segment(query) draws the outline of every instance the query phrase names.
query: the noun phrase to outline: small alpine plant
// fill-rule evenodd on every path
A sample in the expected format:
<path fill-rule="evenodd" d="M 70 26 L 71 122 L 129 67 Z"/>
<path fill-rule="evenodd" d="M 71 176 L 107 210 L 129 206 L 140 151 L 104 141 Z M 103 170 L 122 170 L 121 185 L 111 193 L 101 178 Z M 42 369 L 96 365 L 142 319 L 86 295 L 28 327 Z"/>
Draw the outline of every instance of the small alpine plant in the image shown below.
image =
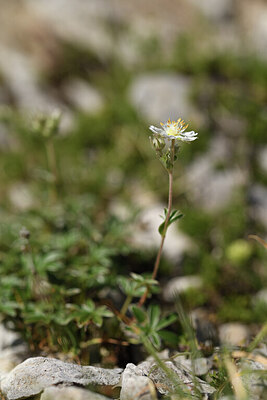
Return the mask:
<path fill-rule="evenodd" d="M 161 236 L 161 243 L 157 255 L 152 275 L 152 279 L 156 279 L 164 243 L 168 227 L 175 221 L 179 219 L 183 216 L 178 210 L 172 210 L 173 179 L 173 174 L 174 164 L 178 157 L 178 153 L 180 148 L 180 142 L 191 142 L 197 139 L 198 132 L 190 131 L 186 131 L 188 125 L 180 118 L 176 121 L 171 121 L 170 119 L 165 123 L 161 123 L 161 129 L 152 125 L 148 128 L 154 133 L 150 137 L 151 144 L 155 151 L 157 156 L 165 168 L 169 176 L 169 184 L 168 207 L 164 209 L 163 223 L 159 227 L 159 232 Z M 143 305 L 148 295 L 148 291 L 146 291 L 139 301 L 139 306 Z"/>

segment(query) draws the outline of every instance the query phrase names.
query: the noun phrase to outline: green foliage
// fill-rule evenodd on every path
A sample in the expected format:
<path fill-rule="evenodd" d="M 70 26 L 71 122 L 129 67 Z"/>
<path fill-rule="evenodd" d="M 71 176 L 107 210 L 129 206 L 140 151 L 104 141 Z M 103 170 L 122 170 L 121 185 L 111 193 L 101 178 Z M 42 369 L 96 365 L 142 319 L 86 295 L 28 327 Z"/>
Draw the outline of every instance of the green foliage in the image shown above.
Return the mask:
<path fill-rule="evenodd" d="M 137 321 L 137 326 L 140 331 L 140 337 L 144 336 L 144 337 L 148 338 L 156 349 L 159 350 L 161 345 L 161 340 L 163 339 L 170 343 L 175 343 L 177 346 L 178 340 L 178 336 L 169 332 L 164 329 L 172 324 L 177 320 L 177 314 L 172 314 L 168 316 L 162 317 L 160 307 L 157 305 L 152 305 L 148 307 L 147 311 L 141 308 L 133 305 L 131 309 L 133 314 Z M 131 326 L 127 329 L 131 330 Z"/>
<path fill-rule="evenodd" d="M 12 232 L 13 242 L 7 252 L 1 254 L 0 278 L 1 282 L 0 291 L 2 300 L 0 310 L 4 321 L 13 320 L 16 329 L 20 330 L 22 334 L 34 338 L 34 346 L 38 348 L 41 342 L 45 340 L 44 334 L 48 331 L 59 342 L 52 345 L 62 350 L 61 342 L 66 347 L 79 353 L 78 341 L 97 333 L 97 329 L 102 327 L 103 319 L 113 315 L 105 306 L 100 304 L 99 291 L 105 287 L 109 288 L 116 287 L 117 265 L 115 259 L 117 254 L 126 254 L 129 250 L 123 237 L 125 230 L 119 221 L 109 218 L 97 225 L 93 222 L 95 210 L 90 197 L 83 197 L 73 199 L 68 199 L 62 208 L 57 206 L 44 210 L 42 214 L 26 213 L 20 215 L 20 224 L 27 223 L 32 239 L 18 238 L 19 226 L 17 222 L 12 222 L 13 216 L 6 222 Z M 70 332 L 75 338 L 75 349 L 73 342 L 69 341 Z M 4 250 L 3 243 L 0 249 Z M 112 232 L 110 236 L 109 226 Z"/>
<path fill-rule="evenodd" d="M 1 122 L 8 130 L 15 145 L 1 152 L 0 163 L 1 199 L 0 210 L 0 311 L 4 322 L 12 322 L 36 350 L 69 351 L 79 355 L 83 352 L 81 344 L 89 340 L 110 337 L 125 338 L 109 307 L 116 297 L 121 308 L 126 297 L 126 317 L 130 314 L 128 306 L 148 289 L 154 304 L 159 302 L 157 282 L 151 279 L 147 273 L 151 273 L 151 252 L 142 254 L 130 245 L 129 229 L 136 214 L 136 206 L 132 188 L 138 180 L 143 186 L 157 191 L 157 195 L 165 202 L 167 189 L 165 172 L 156 160 L 148 142 L 149 133 L 144 122 L 128 100 L 128 91 L 134 73 L 115 59 L 103 61 L 86 49 L 66 44 L 57 59 L 52 72 L 42 78 L 46 85 L 52 84 L 58 91 L 70 77 L 79 77 L 93 83 L 102 93 L 107 102 L 104 110 L 96 115 L 75 112 L 74 127 L 65 135 L 54 135 L 58 128 L 57 124 L 47 127 L 47 119 L 40 118 L 35 125 L 27 118 L 10 109 L 2 110 L 0 117 Z M 266 253 L 255 245 L 247 242 L 247 234 L 254 233 L 264 236 L 263 227 L 252 219 L 245 187 L 228 206 L 213 215 L 202 210 L 191 198 L 180 179 L 191 161 L 209 148 L 210 138 L 219 131 L 230 139 L 235 128 L 230 121 L 238 118 L 242 123 L 242 128 L 233 138 L 233 155 L 228 159 L 216 161 L 214 166 L 222 170 L 238 165 L 240 169 L 249 171 L 251 182 L 266 183 L 266 178 L 260 169 L 255 155 L 259 147 L 266 143 L 266 106 L 267 70 L 265 62 L 256 59 L 254 55 L 240 56 L 223 52 L 205 53 L 192 36 L 187 35 L 179 38 L 173 55 L 162 57 L 160 44 L 153 40 L 144 44 L 144 49 L 156 49 L 151 56 L 151 50 L 139 69 L 148 71 L 159 69 L 181 73 L 193 79 L 192 100 L 201 115 L 201 128 L 192 120 L 192 129 L 200 131 L 199 138 L 192 146 L 183 145 L 176 164 L 179 178 L 175 184 L 174 208 L 178 203 L 185 217 L 178 210 L 173 210 L 169 224 L 179 219 L 179 228 L 193 240 L 194 246 L 177 267 L 187 274 L 198 274 L 203 278 L 205 290 L 190 290 L 182 296 L 187 308 L 206 306 L 217 312 L 220 321 L 240 320 L 246 323 L 262 323 L 266 317 L 266 306 L 262 303 L 253 303 L 251 299 L 258 289 L 264 288 Z M 172 321 L 161 317 L 159 307 L 154 305 L 147 310 L 130 306 L 143 335 L 147 334 L 154 346 L 158 348 L 162 340 L 169 344 L 177 345 L 177 335 L 160 325 L 160 321 Z M 17 210 L 10 200 L 10 189 L 18 183 L 25 185 L 33 197 L 33 205 L 26 211 Z M 111 213 L 114 198 L 125 201 L 133 213 L 123 223 Z M 57 171 L 48 166 L 48 144 L 53 144 Z M 178 272 L 176 268 L 160 269 L 165 281 Z M 30 242 L 18 236 L 23 225 L 31 232 Z M 226 115 L 230 123 L 220 122 L 220 115 Z M 225 375 L 213 378 L 223 384 Z M 163 233 L 165 213 L 159 232 Z M 238 149 L 248 148 L 248 154 Z"/>
<path fill-rule="evenodd" d="M 169 217 L 167 225 L 166 224 L 166 228 L 167 230 L 169 226 L 179 219 L 183 217 L 183 214 L 178 210 L 172 210 Z M 164 216 L 162 216 L 163 220 L 164 220 L 162 224 L 159 226 L 158 230 L 161 236 L 164 232 L 164 227 L 165 225 L 168 212 L 167 208 L 164 208 Z"/>
<path fill-rule="evenodd" d="M 125 294 L 126 296 L 135 297 L 140 297 L 145 293 L 146 289 L 153 293 L 157 292 L 157 288 L 154 286 L 159 285 L 157 281 L 148 277 L 148 278 L 138 274 L 131 273 L 130 278 L 125 276 L 121 276 L 118 278 L 118 282 L 122 290 Z"/>

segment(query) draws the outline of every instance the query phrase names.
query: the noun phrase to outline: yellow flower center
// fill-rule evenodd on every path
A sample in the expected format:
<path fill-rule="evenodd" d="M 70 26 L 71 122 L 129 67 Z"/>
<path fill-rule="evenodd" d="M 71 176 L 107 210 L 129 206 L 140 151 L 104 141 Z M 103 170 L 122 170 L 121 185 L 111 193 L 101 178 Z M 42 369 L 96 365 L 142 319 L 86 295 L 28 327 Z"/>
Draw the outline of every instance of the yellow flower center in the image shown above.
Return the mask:
<path fill-rule="evenodd" d="M 184 121 L 180 118 L 176 121 L 170 121 L 170 119 L 168 120 L 166 124 L 161 123 L 161 125 L 165 131 L 167 135 L 172 136 L 179 136 L 179 134 L 180 132 L 185 130 L 188 126 L 189 125 L 186 125 Z"/>
<path fill-rule="evenodd" d="M 166 130 L 165 129 L 166 134 L 172 136 L 176 136 L 177 134 L 177 127 L 173 125 L 169 126 L 168 126 Z"/>

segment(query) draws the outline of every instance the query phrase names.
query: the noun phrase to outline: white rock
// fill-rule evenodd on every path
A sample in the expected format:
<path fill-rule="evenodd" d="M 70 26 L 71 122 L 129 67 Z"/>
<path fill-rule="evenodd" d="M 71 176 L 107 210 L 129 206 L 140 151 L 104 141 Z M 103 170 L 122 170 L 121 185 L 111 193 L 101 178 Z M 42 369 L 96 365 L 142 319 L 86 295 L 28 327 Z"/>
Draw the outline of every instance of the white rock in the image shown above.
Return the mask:
<path fill-rule="evenodd" d="M 264 390 L 266 390 L 267 384 L 266 365 L 264 365 L 259 362 L 253 360 L 245 359 L 240 361 L 239 366 L 240 375 L 249 395 L 249 400 L 256 400 L 266 398 L 262 396 Z"/>
<path fill-rule="evenodd" d="M 0 47 L 0 70 L 14 95 L 17 105 L 24 110 L 48 112 L 52 112 L 56 108 L 61 108 L 56 100 L 49 94 L 39 86 L 36 66 L 29 57 L 22 53 L 5 47 Z M 13 68 L 9 68 L 11 64 Z"/>
<path fill-rule="evenodd" d="M 228 323 L 224 324 L 219 327 L 219 336 L 221 343 L 230 345 L 235 346 L 245 345 L 249 339 L 249 331 L 248 327 L 240 323 L 236 322 L 231 322 L 233 323 Z"/>
<path fill-rule="evenodd" d="M 198 157 L 187 169 L 186 179 L 188 191 L 198 205 L 204 210 L 210 213 L 215 213 L 228 205 L 231 201 L 238 187 L 242 186 L 246 181 L 246 172 L 238 168 L 219 171 L 214 170 L 214 163 L 212 157 L 207 154 L 204 156 Z"/>
<path fill-rule="evenodd" d="M 267 305 L 267 288 L 265 288 L 261 290 L 253 297 L 253 302 L 254 304 L 259 302 L 264 303 Z"/>
<path fill-rule="evenodd" d="M 21 338 L 19 334 L 18 333 L 6 328 L 3 324 L 0 324 L 0 351 L 9 347 L 10 347 L 15 344 L 15 342 L 20 340 Z"/>
<path fill-rule="evenodd" d="M 201 376 L 207 374 L 207 372 L 211 369 L 212 365 L 212 360 L 209 358 L 199 357 L 201 358 L 194 359 L 194 372 L 197 376 Z M 191 372 L 193 371 L 192 364 L 192 360 L 188 359 L 185 356 L 175 357 L 174 364 L 178 367 L 182 367 Z"/>
<path fill-rule="evenodd" d="M 163 290 L 163 297 L 165 301 L 171 301 L 175 300 L 176 295 L 183 293 L 188 290 L 191 289 L 196 289 L 200 288 L 203 284 L 203 280 L 200 276 L 196 276 L 192 275 L 191 276 L 177 277 L 170 280 L 166 285 Z"/>
<path fill-rule="evenodd" d="M 166 121 L 170 118 L 174 120 L 180 117 L 187 119 L 192 112 L 192 106 L 190 105 L 189 96 L 192 84 L 191 80 L 189 78 L 171 73 L 165 73 L 148 73 L 135 78 L 130 89 L 129 96 L 131 102 L 136 108 L 147 120 L 156 125 L 160 122 Z"/>
<path fill-rule="evenodd" d="M 219 20 L 232 14 L 234 10 L 234 1 L 232 0 L 200 0 L 202 1 L 196 0 L 189 0 L 192 4 L 198 8 L 205 15 L 209 18 L 216 20 Z"/>
<path fill-rule="evenodd" d="M 0 324 L 0 374 L 9 372 L 22 361 L 25 357 L 28 349 L 26 345 L 23 343 L 19 334 L 11 330 L 6 328 L 3 324 Z"/>
<path fill-rule="evenodd" d="M 243 38 L 246 42 L 246 45 L 251 47 L 254 52 L 256 52 L 259 57 L 266 59 L 267 55 L 267 26 L 266 22 L 267 18 L 267 7 L 266 2 L 259 0 L 243 0 L 239 6 L 239 16 L 243 30 Z"/>
<path fill-rule="evenodd" d="M 101 95 L 98 90 L 86 82 L 78 79 L 74 79 L 64 84 L 63 90 L 66 96 L 71 103 L 80 110 L 89 113 L 95 113 L 99 112 L 103 109 L 104 105 L 104 101 Z"/>
<path fill-rule="evenodd" d="M 7 398 L 7 400 L 14 400 L 35 395 L 41 392 L 47 387 L 61 383 L 70 385 L 75 384 L 83 386 L 86 386 L 90 384 L 101 385 L 114 385 L 118 384 L 120 379 L 121 369 L 114 369 L 112 370 L 88 366 L 82 366 L 63 362 L 59 360 L 51 358 L 37 357 L 28 359 L 16 367 L 7 375 L 1 380 L 1 390 Z"/>
<path fill-rule="evenodd" d="M 162 238 L 158 232 L 158 228 L 162 221 L 161 215 L 163 214 L 163 210 L 166 205 L 154 202 L 143 208 L 133 228 L 133 232 L 131 236 L 132 243 L 139 248 L 149 249 L 158 249 Z M 178 231 L 177 226 L 179 224 L 179 220 L 176 224 L 172 224 L 168 229 L 163 251 L 164 256 L 170 260 L 176 263 L 180 261 L 183 255 L 186 250 L 192 249 L 193 245 L 189 237 Z"/>
<path fill-rule="evenodd" d="M 9 199 L 13 207 L 21 211 L 25 211 L 30 209 L 34 204 L 34 199 L 32 194 L 29 188 L 26 184 L 18 182 L 18 183 L 13 184 L 9 189 L 8 193 Z"/>
<path fill-rule="evenodd" d="M 96 0 L 90 0 L 90 2 L 85 2 L 82 0 L 75 0 L 75 2 L 70 2 L 67 0 L 52 0 L 54 1 L 41 0 L 37 1 L 33 0 L 28 0 L 27 2 L 35 13 L 45 21 L 53 32 L 63 39 L 86 47 L 92 50 L 101 58 L 106 58 L 107 55 L 111 54 L 114 49 L 114 42 L 107 25 L 105 22 L 115 17 L 119 18 L 120 8 L 115 6 L 114 1 Z"/>
<path fill-rule="evenodd" d="M 14 150 L 18 148 L 18 144 L 15 138 L 13 137 L 12 137 L 11 133 L 4 124 L 0 123 L 0 150 L 5 152 L 7 151 Z"/>
<path fill-rule="evenodd" d="M 58 387 L 52 386 L 50 387 L 45 389 L 40 398 L 40 400 L 108 400 L 108 398 L 102 395 L 92 392 L 88 390 L 76 387 Z"/>
<path fill-rule="evenodd" d="M 122 372 L 121 385 L 120 400 L 150 400 L 154 400 L 156 391 L 152 382 L 148 377 L 140 375 L 134 364 L 127 364 L 127 365 L 123 373 Z"/>
<path fill-rule="evenodd" d="M 147 376 L 152 380 L 161 394 L 167 394 L 173 390 L 174 388 L 173 384 L 162 369 L 158 367 L 158 365 L 152 362 L 144 361 L 138 365 L 135 369 L 135 373 Z M 194 392 L 194 386 L 197 381 L 199 390 L 203 393 L 208 394 L 214 393 L 215 389 L 205 382 L 199 378 L 193 378 L 191 372 L 181 366 L 174 365 L 174 363 L 170 361 L 166 361 L 164 366 L 168 367 L 177 378 L 177 382 L 181 384 L 182 389 L 182 384 L 189 390 L 192 395 Z"/>
<path fill-rule="evenodd" d="M 267 173 L 267 146 L 265 146 L 259 150 L 258 159 L 258 161 L 259 165 L 263 172 Z"/>
<path fill-rule="evenodd" d="M 267 228 L 267 189 L 264 185 L 256 184 L 251 187 L 251 188 L 249 192 L 251 204 L 251 208 L 250 213 L 252 217 L 266 228 Z"/>
<path fill-rule="evenodd" d="M 28 349 L 26 345 L 22 344 L 17 346 L 7 348 L 1 351 L 0 352 L 0 375 L 9 373 L 14 368 L 23 361 L 28 353 Z"/>

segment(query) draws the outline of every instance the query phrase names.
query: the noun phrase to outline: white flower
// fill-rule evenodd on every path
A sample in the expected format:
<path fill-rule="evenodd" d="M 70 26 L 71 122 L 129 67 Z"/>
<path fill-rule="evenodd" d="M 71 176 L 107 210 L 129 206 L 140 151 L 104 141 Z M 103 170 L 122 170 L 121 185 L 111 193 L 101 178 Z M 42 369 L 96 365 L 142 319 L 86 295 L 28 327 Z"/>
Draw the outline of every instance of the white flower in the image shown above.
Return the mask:
<path fill-rule="evenodd" d="M 165 124 L 161 123 L 162 128 L 158 128 L 152 125 L 148 128 L 155 134 L 165 138 L 179 140 L 187 142 L 193 141 L 197 139 L 197 137 L 198 133 L 193 132 L 195 131 L 185 132 L 185 131 L 188 126 L 189 125 L 186 125 L 184 121 L 180 118 L 176 121 L 172 121 L 168 120 Z"/>

